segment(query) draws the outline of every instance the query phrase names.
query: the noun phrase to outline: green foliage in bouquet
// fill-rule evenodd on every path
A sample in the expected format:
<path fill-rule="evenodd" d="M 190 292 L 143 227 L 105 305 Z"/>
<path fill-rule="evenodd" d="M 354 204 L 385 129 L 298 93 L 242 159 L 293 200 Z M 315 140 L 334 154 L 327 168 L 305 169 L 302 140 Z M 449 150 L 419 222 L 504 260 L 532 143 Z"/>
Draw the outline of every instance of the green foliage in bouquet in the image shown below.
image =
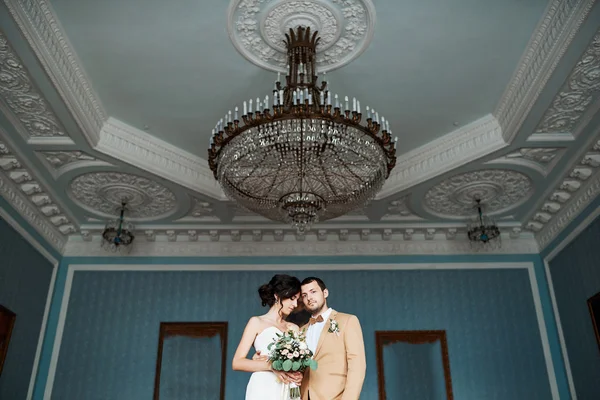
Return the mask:
<path fill-rule="evenodd" d="M 312 358 L 313 354 L 308 348 L 304 332 L 295 332 L 291 330 L 286 333 L 278 334 L 274 341 L 268 345 L 269 355 L 269 360 L 274 370 L 289 372 L 302 372 L 307 368 L 317 370 L 317 362 Z"/>

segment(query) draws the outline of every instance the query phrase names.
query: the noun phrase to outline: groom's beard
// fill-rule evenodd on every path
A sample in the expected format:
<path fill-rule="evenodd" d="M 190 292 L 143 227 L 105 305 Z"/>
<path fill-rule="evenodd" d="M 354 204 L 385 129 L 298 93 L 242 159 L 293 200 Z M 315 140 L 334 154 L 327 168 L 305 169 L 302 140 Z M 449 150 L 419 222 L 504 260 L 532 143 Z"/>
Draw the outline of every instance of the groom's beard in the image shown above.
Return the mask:
<path fill-rule="evenodd" d="M 327 306 L 326 308 L 325 305 L 322 306 L 313 310 L 309 310 L 311 315 L 312 316 L 316 317 L 316 316 L 320 315 L 327 310 Z"/>

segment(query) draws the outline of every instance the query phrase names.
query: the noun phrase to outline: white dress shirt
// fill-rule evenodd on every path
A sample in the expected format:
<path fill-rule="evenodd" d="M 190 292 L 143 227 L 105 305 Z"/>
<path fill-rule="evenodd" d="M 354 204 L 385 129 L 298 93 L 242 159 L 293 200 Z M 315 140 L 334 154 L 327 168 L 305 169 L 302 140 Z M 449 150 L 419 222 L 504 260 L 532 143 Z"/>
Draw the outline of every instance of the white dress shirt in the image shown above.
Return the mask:
<path fill-rule="evenodd" d="M 321 334 L 325 324 L 328 323 L 328 319 L 332 311 L 332 308 L 328 308 L 325 312 L 321 314 L 322 318 L 323 318 L 323 322 L 318 322 L 314 324 L 309 326 L 306 333 L 306 340 L 308 347 L 312 352 L 314 354 L 316 350 Z M 318 316 L 312 316 L 315 318 L 319 317 Z"/>

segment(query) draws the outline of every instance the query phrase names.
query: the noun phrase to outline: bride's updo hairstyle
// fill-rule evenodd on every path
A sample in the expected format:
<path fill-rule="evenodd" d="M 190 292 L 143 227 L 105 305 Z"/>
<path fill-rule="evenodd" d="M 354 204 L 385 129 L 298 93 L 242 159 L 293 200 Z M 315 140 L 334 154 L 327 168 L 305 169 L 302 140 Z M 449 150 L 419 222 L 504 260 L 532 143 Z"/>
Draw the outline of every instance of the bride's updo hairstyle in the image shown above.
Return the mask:
<path fill-rule="evenodd" d="M 261 299 L 263 308 L 265 306 L 272 307 L 276 302 L 275 296 L 280 302 L 282 300 L 291 298 L 301 292 L 301 282 L 295 277 L 280 274 L 272 277 L 272 279 L 267 283 L 262 285 L 258 290 L 259 295 Z"/>

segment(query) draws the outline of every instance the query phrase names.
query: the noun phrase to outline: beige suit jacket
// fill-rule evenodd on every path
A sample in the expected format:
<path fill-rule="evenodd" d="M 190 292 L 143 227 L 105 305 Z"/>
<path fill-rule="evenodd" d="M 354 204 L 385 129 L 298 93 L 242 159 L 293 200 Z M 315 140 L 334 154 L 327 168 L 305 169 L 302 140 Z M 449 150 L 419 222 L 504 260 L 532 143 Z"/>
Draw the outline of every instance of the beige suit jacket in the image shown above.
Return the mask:
<path fill-rule="evenodd" d="M 318 364 L 317 370 L 306 369 L 301 387 L 302 400 L 308 400 L 310 394 L 310 400 L 359 400 L 366 372 L 366 361 L 362 331 L 358 318 L 353 315 L 332 311 L 328 321 L 324 324 L 314 356 Z M 332 318 L 338 323 L 339 334 L 329 332 Z M 308 329 L 308 324 L 301 328 Z"/>

